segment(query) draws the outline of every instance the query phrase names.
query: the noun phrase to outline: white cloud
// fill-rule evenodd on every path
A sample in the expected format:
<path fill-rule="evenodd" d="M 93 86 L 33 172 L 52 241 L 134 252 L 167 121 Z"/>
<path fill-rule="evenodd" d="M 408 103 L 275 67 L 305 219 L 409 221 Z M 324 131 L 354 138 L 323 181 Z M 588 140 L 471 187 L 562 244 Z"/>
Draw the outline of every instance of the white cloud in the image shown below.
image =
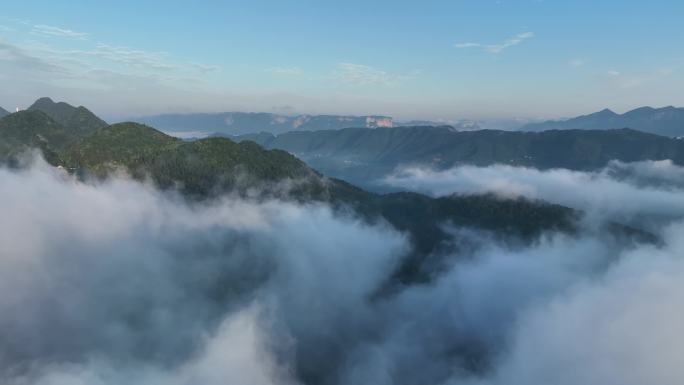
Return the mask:
<path fill-rule="evenodd" d="M 353 311 L 367 306 L 367 298 L 383 282 L 407 247 L 405 237 L 383 224 L 367 225 L 349 215 L 338 215 L 322 204 L 301 205 L 279 201 L 254 201 L 227 196 L 211 204 L 188 204 L 148 186 L 122 178 L 92 184 L 82 183 L 40 161 L 29 170 L 11 171 L 0 167 L 0 302 L 0 381 L 4 384 L 174 384 L 286 384 L 292 373 L 287 369 L 296 356 L 317 357 L 319 353 L 304 350 L 319 343 L 299 339 L 297 355 L 287 353 L 291 333 L 314 333 L 313 328 L 343 328 L 343 316 L 363 317 Z M 12 370 L 27 363 L 28 370 Z M 97 210 L 97 220 L 86 213 Z M 312 362 L 305 365 L 318 370 Z"/>
<path fill-rule="evenodd" d="M 607 384 L 679 384 L 684 374 L 677 360 L 684 354 L 678 338 L 684 329 L 682 224 L 665 231 L 664 246 L 615 244 L 608 235 L 581 230 L 573 235 L 549 234 L 530 244 L 505 247 L 481 233 L 454 229 L 455 237 L 466 245 L 480 240 L 478 248 L 453 255 L 429 284 L 409 285 L 376 295 L 407 250 L 406 238 L 380 222 L 372 225 L 322 205 L 306 205 L 277 201 L 251 201 L 228 196 L 211 203 L 191 205 L 146 185 L 121 178 L 87 184 L 40 163 L 28 170 L 0 170 L 0 324 L 0 383 L 11 385 L 95 385 L 279 384 L 324 383 L 334 385 L 369 384 Z M 641 176 L 684 186 L 684 171 L 662 162 L 637 165 Z M 639 207 L 650 200 L 645 189 L 631 191 L 628 204 Z M 585 196 L 594 192 L 578 192 L 583 183 L 566 190 Z"/>
<path fill-rule="evenodd" d="M 44 25 L 34 25 L 31 31 L 32 34 L 48 37 L 58 37 L 72 39 L 83 40 L 87 40 L 88 34 L 86 33 L 78 32 L 71 30 L 52 26 Z"/>
<path fill-rule="evenodd" d="M 601 279 L 593 280 L 588 279 L 547 304 L 537 307 L 522 317 L 513 335 L 511 349 L 498 363 L 498 368 L 492 378 L 466 384 L 493 385 L 555 384 L 560 385 L 589 384 L 618 385 L 640 385 L 644 384 L 679 385 L 684 379 L 684 368 L 680 362 L 684 349 L 680 337 L 684 332 L 684 284 L 684 262 L 681 257 L 684 250 L 681 234 L 684 226 L 680 223 L 667 230 L 665 248 L 643 247 L 627 253 Z M 453 385 L 464 383 L 454 379 Z"/>
<path fill-rule="evenodd" d="M 471 42 L 458 43 L 453 46 L 456 48 L 462 49 L 467 48 L 480 48 L 484 51 L 489 53 L 496 54 L 500 53 L 507 48 L 515 46 L 520 44 L 526 40 L 533 38 L 536 35 L 532 32 L 524 32 L 507 39 L 503 42 L 498 44 L 486 44 Z"/>
<path fill-rule="evenodd" d="M 682 278 L 684 274 L 683 207 L 684 169 L 667 161 L 628 163 L 615 162 L 600 172 L 586 173 L 563 170 L 542 171 L 505 166 L 461 167 L 445 171 L 408 171 L 412 182 L 404 185 L 437 194 L 494 192 L 505 195 L 521 195 L 564 203 L 590 211 L 594 217 L 605 215 L 609 218 L 634 216 L 637 226 L 646 226 L 654 218 L 668 216 L 675 221 L 650 228 L 662 239 L 662 245 L 640 245 L 612 254 L 610 244 L 584 235 L 576 239 L 557 240 L 524 250 L 511 261 L 500 254 L 491 259 L 481 257 L 471 266 L 456 266 L 454 271 L 461 271 L 458 293 L 469 292 L 468 300 L 483 303 L 504 293 L 506 297 L 518 299 L 507 303 L 518 310 L 506 340 L 510 342 L 501 355 L 488 363 L 494 370 L 485 374 L 468 377 L 457 372 L 446 384 L 453 385 L 599 384 L 616 385 L 662 384 L 675 385 L 683 383 L 684 371 L 678 360 L 684 353 L 678 336 L 684 333 L 684 289 Z M 539 293 L 524 300 L 526 291 Z M 499 279 L 506 283 L 493 284 Z"/>

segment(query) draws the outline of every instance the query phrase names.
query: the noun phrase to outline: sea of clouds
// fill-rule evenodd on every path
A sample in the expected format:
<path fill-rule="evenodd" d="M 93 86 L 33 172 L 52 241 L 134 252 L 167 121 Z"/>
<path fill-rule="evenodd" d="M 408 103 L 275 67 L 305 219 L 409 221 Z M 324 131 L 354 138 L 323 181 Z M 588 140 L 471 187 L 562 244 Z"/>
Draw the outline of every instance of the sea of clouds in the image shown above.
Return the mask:
<path fill-rule="evenodd" d="M 409 238 L 382 221 L 372 225 L 350 213 L 339 213 L 322 204 L 300 204 L 278 200 L 251 200 L 231 196 L 205 203 L 187 203 L 181 197 L 120 176 L 104 182 L 81 182 L 39 160 L 22 170 L 0 169 L 0 383 L 14 385 L 367 384 L 521 385 L 526 384 L 681 384 L 683 380 L 684 332 L 684 199 L 684 171 L 668 162 L 612 163 L 604 170 L 588 173 L 559 170 L 541 171 L 503 166 L 433 171 L 419 168 L 400 170 L 384 182 L 437 195 L 490 192 L 505 196 L 524 196 L 563 204 L 587 211 L 586 223 L 605 219 L 644 224 L 662 243 L 617 246 L 593 230 L 572 235 L 547 233 L 528 247 L 509 248 L 496 242 L 486 243 L 428 283 L 406 286 L 385 295 L 376 295 L 411 249 Z"/>

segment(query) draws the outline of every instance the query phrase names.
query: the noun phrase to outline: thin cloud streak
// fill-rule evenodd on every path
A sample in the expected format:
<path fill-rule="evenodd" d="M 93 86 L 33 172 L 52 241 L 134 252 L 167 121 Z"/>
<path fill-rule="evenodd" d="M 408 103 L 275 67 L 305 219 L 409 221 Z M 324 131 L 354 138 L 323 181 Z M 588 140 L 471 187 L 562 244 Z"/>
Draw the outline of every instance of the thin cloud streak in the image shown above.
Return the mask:
<path fill-rule="evenodd" d="M 81 40 L 87 40 L 89 34 L 47 25 L 34 25 L 31 31 L 32 34 L 38 35 L 46 37 L 56 37 L 72 39 Z"/>
<path fill-rule="evenodd" d="M 524 32 L 526 33 L 521 33 L 507 39 L 503 42 L 498 44 L 485 44 L 472 42 L 458 43 L 453 46 L 456 48 L 462 49 L 471 48 L 479 48 L 486 52 L 494 54 L 499 54 L 504 50 L 511 47 L 518 45 L 536 36 L 533 32 Z"/>

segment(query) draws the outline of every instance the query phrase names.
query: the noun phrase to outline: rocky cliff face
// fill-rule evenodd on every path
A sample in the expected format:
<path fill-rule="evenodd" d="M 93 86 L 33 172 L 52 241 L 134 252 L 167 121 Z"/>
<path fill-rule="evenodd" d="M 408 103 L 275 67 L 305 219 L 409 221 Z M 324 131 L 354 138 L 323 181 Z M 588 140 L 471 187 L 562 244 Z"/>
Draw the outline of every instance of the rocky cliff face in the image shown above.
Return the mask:
<path fill-rule="evenodd" d="M 366 127 L 368 128 L 389 127 L 393 127 L 394 125 L 393 120 L 391 117 L 369 116 L 367 117 L 366 118 Z"/>

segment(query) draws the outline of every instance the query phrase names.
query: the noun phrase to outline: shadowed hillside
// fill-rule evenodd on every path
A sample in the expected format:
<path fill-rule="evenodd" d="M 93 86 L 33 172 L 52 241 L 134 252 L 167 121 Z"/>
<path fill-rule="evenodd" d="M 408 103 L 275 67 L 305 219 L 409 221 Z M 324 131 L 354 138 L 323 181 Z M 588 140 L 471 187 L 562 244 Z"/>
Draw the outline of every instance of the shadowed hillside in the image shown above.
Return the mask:
<path fill-rule="evenodd" d="M 633 161 L 670 159 L 677 164 L 684 164 L 684 142 L 678 140 L 628 129 L 604 130 L 555 130 L 540 132 L 519 132 L 488 130 L 470 131 L 455 131 L 448 127 L 397 127 L 371 130 L 353 129 L 287 133 L 276 136 L 265 134 L 240 136 L 235 140 L 253 140 L 268 148 L 277 148 L 291 152 L 324 174 L 348 180 L 365 187 L 403 165 L 422 165 L 437 169 L 444 169 L 463 164 L 482 166 L 497 164 L 530 167 L 541 169 L 564 168 L 575 170 L 594 170 L 605 166 L 610 160 Z"/>

